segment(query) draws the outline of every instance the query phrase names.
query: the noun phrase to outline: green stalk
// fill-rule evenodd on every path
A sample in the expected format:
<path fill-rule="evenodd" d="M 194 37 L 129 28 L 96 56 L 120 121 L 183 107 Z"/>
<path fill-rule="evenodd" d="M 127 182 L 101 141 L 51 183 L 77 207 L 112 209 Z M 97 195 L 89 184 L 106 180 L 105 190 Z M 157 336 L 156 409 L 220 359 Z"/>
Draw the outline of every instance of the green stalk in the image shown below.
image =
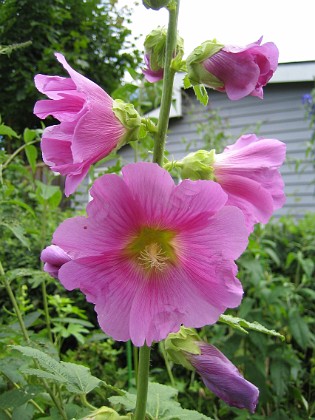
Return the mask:
<path fill-rule="evenodd" d="M 137 390 L 137 398 L 135 412 L 134 420 L 144 420 L 146 413 L 146 407 L 148 388 L 149 369 L 150 361 L 150 347 L 145 345 L 140 348 L 139 365 L 138 373 Z"/>
<path fill-rule="evenodd" d="M 179 0 L 173 0 L 169 10 L 169 19 L 166 43 L 166 52 L 165 57 L 163 85 L 160 112 L 154 146 L 153 157 L 153 161 L 161 166 L 163 165 L 166 137 L 169 121 L 169 117 L 172 100 L 172 95 L 175 72 L 171 67 L 174 52 L 176 48 L 177 29 L 177 25 L 179 6 Z M 137 383 L 137 396 L 134 420 L 145 420 L 148 387 L 148 383 L 150 359 L 150 347 L 144 345 L 140 350 Z"/>
<path fill-rule="evenodd" d="M 162 94 L 160 112 L 155 141 L 153 155 L 153 162 L 158 163 L 161 167 L 163 163 L 166 136 L 168 127 L 170 110 L 172 101 L 173 84 L 174 82 L 175 70 L 171 68 L 171 64 L 176 46 L 177 34 L 177 25 L 179 6 L 179 0 L 174 1 L 174 8 L 169 11 L 169 20 L 166 44 L 166 51 L 164 71 L 163 87 Z"/>
<path fill-rule="evenodd" d="M 130 389 L 132 385 L 133 374 L 132 371 L 132 344 L 130 340 L 128 340 L 126 344 L 126 356 L 127 360 L 128 378 L 128 388 Z"/>

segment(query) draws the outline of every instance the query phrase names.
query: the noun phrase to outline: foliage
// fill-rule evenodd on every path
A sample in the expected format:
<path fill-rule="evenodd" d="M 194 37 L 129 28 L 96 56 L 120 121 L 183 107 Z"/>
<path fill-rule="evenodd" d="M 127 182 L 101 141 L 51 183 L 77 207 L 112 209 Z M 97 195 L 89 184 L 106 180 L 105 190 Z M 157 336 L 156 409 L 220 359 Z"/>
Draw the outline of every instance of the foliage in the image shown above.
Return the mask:
<path fill-rule="evenodd" d="M 0 85 L 2 86 L 0 112 L 5 119 L 15 130 L 20 131 L 26 126 L 38 126 L 38 120 L 31 113 L 38 95 L 34 86 L 33 80 L 35 73 L 65 75 L 60 65 L 54 58 L 53 53 L 57 51 L 65 54 L 69 64 L 100 85 L 109 93 L 118 87 L 127 67 L 134 69 L 139 65 L 140 56 L 133 43 L 129 39 L 131 31 L 126 27 L 131 11 L 126 7 L 119 11 L 116 1 L 88 0 L 84 1 L 68 0 L 46 0 L 44 8 L 41 0 L 5 0 L 0 3 L 0 36 L 1 44 L 6 46 L 9 56 L 2 56 L 0 63 Z M 18 49 L 8 48 L 12 45 L 30 41 L 31 45 Z"/>
<path fill-rule="evenodd" d="M 246 296 L 237 311 L 229 311 L 228 315 L 221 317 L 222 322 L 210 327 L 205 327 L 199 332 L 204 340 L 216 346 L 239 367 L 246 378 L 260 388 L 259 404 L 256 414 L 251 415 L 238 409 L 230 408 L 211 394 L 194 372 L 189 374 L 182 368 L 166 360 L 167 371 L 171 370 L 172 374 L 167 377 L 164 369 L 153 370 L 155 380 L 166 383 L 170 382 L 180 391 L 179 400 L 184 408 L 194 408 L 215 419 L 261 419 L 266 418 L 279 419 L 291 417 L 298 420 L 313 417 L 315 412 L 315 383 L 314 379 L 315 367 L 314 349 L 315 345 L 314 324 L 315 315 L 314 300 L 315 295 L 314 276 L 315 244 L 314 234 L 315 228 L 315 214 L 310 214 L 299 221 L 286 217 L 264 226 L 257 226 L 250 238 L 249 247 L 239 260 L 239 277 L 243 283 Z M 287 342 L 251 331 L 249 335 L 226 324 L 237 321 L 229 315 L 249 319 L 255 326 L 257 321 L 269 328 L 273 328 L 285 336 Z M 162 346 L 159 347 L 164 355 Z"/>

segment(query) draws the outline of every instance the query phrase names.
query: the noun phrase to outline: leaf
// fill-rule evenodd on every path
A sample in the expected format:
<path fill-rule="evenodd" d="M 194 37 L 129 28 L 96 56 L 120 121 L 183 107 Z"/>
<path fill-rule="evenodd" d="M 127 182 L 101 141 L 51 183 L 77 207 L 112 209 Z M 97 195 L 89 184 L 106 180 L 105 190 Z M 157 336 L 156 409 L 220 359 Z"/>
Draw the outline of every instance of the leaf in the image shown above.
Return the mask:
<path fill-rule="evenodd" d="M 204 85 L 200 84 L 193 86 L 193 87 L 196 97 L 201 104 L 205 106 L 208 104 L 208 94 Z"/>
<path fill-rule="evenodd" d="M 248 332 L 245 328 L 259 332 L 269 335 L 276 336 L 280 338 L 283 342 L 286 338 L 281 334 L 273 330 L 268 329 L 257 322 L 256 321 L 252 322 L 249 322 L 241 318 L 232 316 L 233 315 L 221 315 L 219 319 L 219 321 L 229 325 L 231 327 L 238 330 L 248 334 Z"/>
<path fill-rule="evenodd" d="M 24 235 L 24 230 L 21 225 L 17 224 L 17 222 L 15 221 L 10 223 L 10 224 L 1 220 L 0 221 L 0 225 L 1 225 L 9 229 L 21 243 L 24 246 L 28 248 L 30 247 L 29 240 Z"/>
<path fill-rule="evenodd" d="M 28 128 L 25 128 L 23 135 L 23 138 L 25 143 L 29 143 L 33 141 L 36 137 L 37 136 L 37 132 L 36 130 L 32 130 Z"/>
<path fill-rule="evenodd" d="M 296 308 L 289 311 L 289 313 L 288 317 L 290 332 L 291 330 L 292 335 L 301 348 L 305 350 L 308 346 L 310 342 L 311 336 L 309 328 L 307 324 L 304 320 L 299 314 Z"/>
<path fill-rule="evenodd" d="M 177 400 L 178 391 L 171 387 L 156 383 L 149 383 L 147 405 L 146 411 L 150 418 L 162 420 L 198 420 L 208 419 L 210 418 L 196 411 L 184 409 L 182 408 Z M 135 409 L 136 401 L 136 395 L 127 392 L 122 396 L 118 396 L 110 397 L 109 399 L 112 404 L 122 404 L 127 411 L 132 411 Z"/>
<path fill-rule="evenodd" d="M 19 351 L 26 356 L 37 360 L 42 369 L 33 369 L 27 368 L 23 370 L 24 373 L 35 376 L 52 380 L 58 383 L 64 384 L 69 392 L 77 394 L 86 394 L 101 384 L 101 380 L 92 375 L 91 374 L 89 368 L 81 365 L 59 361 L 54 359 L 43 352 L 37 349 L 30 347 L 16 345 L 18 346 L 12 346 L 12 348 Z"/>
<path fill-rule="evenodd" d="M 0 399 L 0 408 L 3 409 L 16 408 L 24 404 L 31 399 L 33 399 L 36 395 L 42 391 L 39 387 L 33 386 L 29 386 L 23 389 L 16 389 L 5 392 L 1 394 Z"/>
<path fill-rule="evenodd" d="M 38 154 L 37 149 L 34 145 L 27 145 L 25 148 L 25 150 L 26 156 L 33 172 L 34 174 L 36 170 L 36 162 Z"/>
<path fill-rule="evenodd" d="M 287 389 L 290 377 L 290 368 L 288 364 L 283 360 L 279 358 L 277 358 L 272 360 L 270 367 L 270 371 L 271 381 L 275 390 L 276 394 L 280 397 L 284 395 Z"/>
<path fill-rule="evenodd" d="M 20 138 L 19 137 L 19 135 L 10 127 L 3 124 L 0 124 L 0 135 L 6 135 L 10 137 Z"/>

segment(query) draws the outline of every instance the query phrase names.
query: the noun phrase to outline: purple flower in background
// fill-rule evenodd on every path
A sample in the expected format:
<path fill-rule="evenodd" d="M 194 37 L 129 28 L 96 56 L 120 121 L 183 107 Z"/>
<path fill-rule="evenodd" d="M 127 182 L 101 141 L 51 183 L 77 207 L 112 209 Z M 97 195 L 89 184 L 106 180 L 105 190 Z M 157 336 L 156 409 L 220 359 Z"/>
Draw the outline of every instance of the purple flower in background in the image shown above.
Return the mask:
<path fill-rule="evenodd" d="M 216 347 L 201 341 L 196 343 L 202 353 L 196 354 L 186 353 L 187 359 L 200 375 L 206 387 L 221 399 L 231 406 L 248 409 L 252 413 L 254 413 L 257 405 L 259 394 L 258 388 L 243 377 L 235 366 Z"/>

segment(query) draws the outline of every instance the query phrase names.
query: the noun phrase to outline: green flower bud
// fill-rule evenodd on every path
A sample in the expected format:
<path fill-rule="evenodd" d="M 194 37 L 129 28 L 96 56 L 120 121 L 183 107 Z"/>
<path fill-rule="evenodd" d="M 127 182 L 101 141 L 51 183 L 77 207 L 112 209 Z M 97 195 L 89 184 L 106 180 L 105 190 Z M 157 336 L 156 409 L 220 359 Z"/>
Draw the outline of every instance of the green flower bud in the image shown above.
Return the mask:
<path fill-rule="evenodd" d="M 144 43 L 146 62 L 149 70 L 155 72 L 159 71 L 164 68 L 165 62 L 166 41 L 167 35 L 167 31 L 165 27 L 158 27 L 150 32 L 146 37 Z M 184 43 L 183 39 L 177 34 L 177 42 L 176 47 L 173 58 L 173 61 L 176 60 L 181 62 L 184 52 Z"/>
<path fill-rule="evenodd" d="M 167 6 L 170 0 L 142 0 L 144 6 L 148 9 L 158 10 L 162 8 Z"/>
<path fill-rule="evenodd" d="M 215 158 L 215 151 L 214 149 L 210 151 L 201 150 L 189 154 L 184 158 L 175 165 L 180 169 L 180 174 L 182 179 L 186 179 L 197 180 L 199 179 L 210 180 L 214 179 L 213 170 L 213 165 Z"/>
<path fill-rule="evenodd" d="M 118 99 L 113 101 L 113 106 L 112 108 L 115 115 L 126 129 L 126 133 L 122 136 L 119 143 L 119 147 L 131 141 L 138 140 L 139 136 L 139 131 L 141 123 L 141 118 L 139 114 L 135 109 L 133 104 L 123 102 L 123 101 Z"/>
<path fill-rule="evenodd" d="M 116 411 L 108 407 L 104 406 L 96 410 L 84 418 L 83 420 L 129 420 L 131 419 L 131 415 L 120 416 Z"/>
<path fill-rule="evenodd" d="M 202 64 L 202 62 L 215 54 L 222 49 L 224 45 L 218 43 L 215 39 L 211 41 L 206 41 L 196 48 L 194 50 L 187 58 L 186 63 L 187 67 L 188 77 L 192 85 L 203 84 L 211 87 L 215 89 L 224 87 L 224 83 L 206 70 Z"/>
<path fill-rule="evenodd" d="M 180 364 L 186 368 L 190 370 L 194 370 L 191 364 L 188 360 L 185 354 L 188 353 L 196 355 L 200 355 L 201 351 L 197 343 L 201 341 L 198 335 L 195 330 L 187 328 L 182 326 L 178 332 L 169 334 L 165 341 L 165 349 L 171 360 L 178 364 Z"/>

